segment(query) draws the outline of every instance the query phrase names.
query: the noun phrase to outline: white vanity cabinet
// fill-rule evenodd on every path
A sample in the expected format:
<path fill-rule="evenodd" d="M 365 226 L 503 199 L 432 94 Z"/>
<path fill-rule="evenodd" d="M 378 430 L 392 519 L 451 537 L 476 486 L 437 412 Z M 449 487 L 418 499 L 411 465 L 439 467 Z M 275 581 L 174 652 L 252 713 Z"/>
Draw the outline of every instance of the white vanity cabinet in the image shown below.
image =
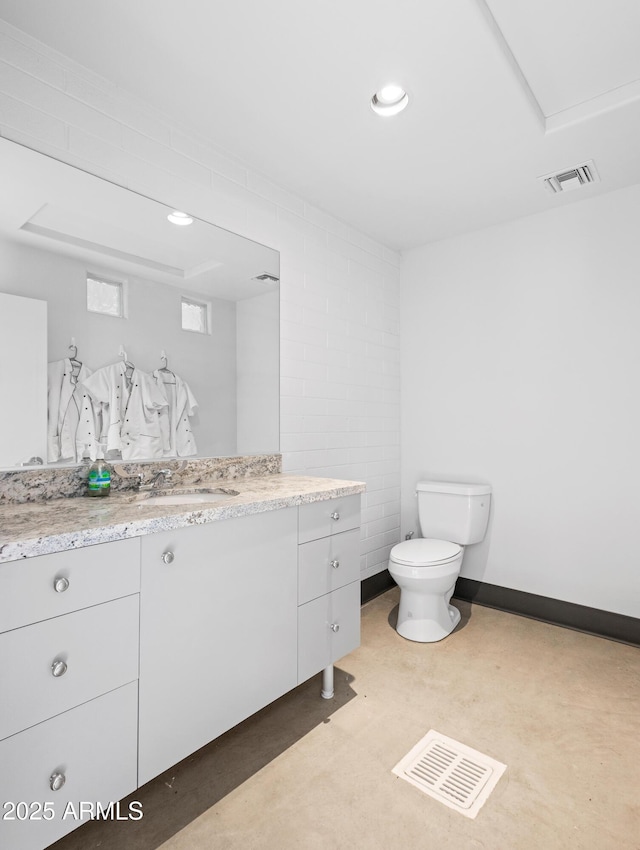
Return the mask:
<path fill-rule="evenodd" d="M 143 784 L 297 685 L 297 508 L 288 508 L 142 537 L 142 573 L 140 675 L 139 783 Z"/>
<path fill-rule="evenodd" d="M 0 708 L 0 798 L 3 808 L 0 824 L 0 846 L 20 850 L 39 850 L 81 824 L 76 810 L 79 801 L 93 801 L 108 806 L 137 788 L 137 696 L 139 615 L 139 540 L 125 540 L 0 565 L 0 662 L 2 673 Z"/>
<path fill-rule="evenodd" d="M 360 495 L 355 495 L 206 522 L 198 511 L 186 527 L 0 564 L 0 762 L 1 848 L 41 850 L 82 823 L 77 807 L 81 801 L 105 809 L 323 669 L 323 696 L 332 696 L 332 663 L 359 645 L 360 599 Z"/>
<path fill-rule="evenodd" d="M 344 498 L 312 503 L 299 507 L 298 558 L 298 683 L 301 683 L 357 647 L 360 641 L 360 495 L 353 495 Z"/>

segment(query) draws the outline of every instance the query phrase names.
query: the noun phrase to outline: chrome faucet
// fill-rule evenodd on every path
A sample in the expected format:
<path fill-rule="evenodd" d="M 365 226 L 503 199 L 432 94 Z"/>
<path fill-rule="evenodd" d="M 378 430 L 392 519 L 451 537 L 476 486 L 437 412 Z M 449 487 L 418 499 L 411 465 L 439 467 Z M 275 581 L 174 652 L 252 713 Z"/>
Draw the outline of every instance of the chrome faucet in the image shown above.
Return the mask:
<path fill-rule="evenodd" d="M 169 482 L 172 476 L 172 470 L 165 468 L 157 471 L 151 480 L 150 483 L 140 486 L 139 490 L 153 490 L 160 489 L 165 484 Z"/>

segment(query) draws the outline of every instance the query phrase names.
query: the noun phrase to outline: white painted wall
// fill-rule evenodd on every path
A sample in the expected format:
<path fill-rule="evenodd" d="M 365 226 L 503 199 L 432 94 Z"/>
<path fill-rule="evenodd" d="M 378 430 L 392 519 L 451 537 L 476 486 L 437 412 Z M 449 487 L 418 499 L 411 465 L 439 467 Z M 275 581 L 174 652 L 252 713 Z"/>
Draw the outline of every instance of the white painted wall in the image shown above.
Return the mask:
<path fill-rule="evenodd" d="M 608 195 L 408 252 L 403 260 L 402 355 L 403 532 L 417 527 L 414 482 L 430 475 L 491 482 L 494 489 L 491 529 L 487 543 L 468 549 L 461 574 L 469 578 L 636 617 L 640 616 L 637 530 L 640 526 L 640 238 L 640 185 Z"/>
<path fill-rule="evenodd" d="M 193 132 L 7 24 L 0 21 L 0 135 L 33 148 L 275 248 L 281 252 L 281 446 L 284 470 L 367 481 L 367 492 L 363 499 L 362 577 L 372 575 L 386 567 L 389 549 L 399 536 L 399 256 L 298 197 L 287 192 L 206 143 Z"/>

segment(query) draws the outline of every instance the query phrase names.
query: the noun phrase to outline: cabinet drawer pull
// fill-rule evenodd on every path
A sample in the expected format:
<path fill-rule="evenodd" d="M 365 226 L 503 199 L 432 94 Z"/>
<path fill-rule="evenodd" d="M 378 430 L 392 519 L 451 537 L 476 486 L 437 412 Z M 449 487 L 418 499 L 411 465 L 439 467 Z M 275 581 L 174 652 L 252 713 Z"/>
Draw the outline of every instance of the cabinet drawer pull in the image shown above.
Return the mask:
<path fill-rule="evenodd" d="M 162 554 L 162 559 L 163 563 L 168 564 L 166 565 L 172 564 L 175 558 L 175 554 L 171 551 L 167 551 Z"/>
<path fill-rule="evenodd" d="M 330 626 L 331 630 L 335 633 L 337 633 L 339 630 L 339 624 L 335 623 L 332 623 Z"/>
<path fill-rule="evenodd" d="M 336 511 L 335 511 L 331 513 L 330 517 L 335 521 L 339 520 L 340 518 L 340 514 Z"/>
<path fill-rule="evenodd" d="M 60 659 L 55 659 L 51 665 L 52 675 L 57 678 L 62 676 L 66 673 L 68 668 L 66 662 Z"/>
<path fill-rule="evenodd" d="M 49 777 L 49 786 L 52 791 L 57 791 L 61 789 L 64 785 L 66 781 L 66 777 L 63 773 L 55 772 Z"/>
<path fill-rule="evenodd" d="M 65 577 L 58 577 L 54 579 L 53 585 L 54 589 L 57 593 L 62 593 L 66 591 L 69 587 L 69 580 Z"/>
<path fill-rule="evenodd" d="M 340 563 L 339 560 L 335 559 L 334 559 L 332 560 L 331 560 L 330 564 L 333 569 L 337 569 L 340 567 Z"/>

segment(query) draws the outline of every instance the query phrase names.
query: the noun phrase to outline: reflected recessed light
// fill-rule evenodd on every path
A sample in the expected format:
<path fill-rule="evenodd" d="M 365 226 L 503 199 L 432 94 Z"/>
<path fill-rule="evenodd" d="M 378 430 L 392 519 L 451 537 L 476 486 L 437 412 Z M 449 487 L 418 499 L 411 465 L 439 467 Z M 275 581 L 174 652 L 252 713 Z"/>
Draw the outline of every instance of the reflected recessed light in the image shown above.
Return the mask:
<path fill-rule="evenodd" d="M 193 218 L 183 212 L 178 211 L 174 211 L 167 216 L 168 220 L 174 224 L 184 226 L 189 225 L 193 223 Z"/>
<path fill-rule="evenodd" d="M 396 84 L 387 84 L 375 93 L 371 99 L 371 108 L 379 115 L 387 117 L 395 115 L 402 111 L 408 105 L 408 96 L 405 90 Z"/>

